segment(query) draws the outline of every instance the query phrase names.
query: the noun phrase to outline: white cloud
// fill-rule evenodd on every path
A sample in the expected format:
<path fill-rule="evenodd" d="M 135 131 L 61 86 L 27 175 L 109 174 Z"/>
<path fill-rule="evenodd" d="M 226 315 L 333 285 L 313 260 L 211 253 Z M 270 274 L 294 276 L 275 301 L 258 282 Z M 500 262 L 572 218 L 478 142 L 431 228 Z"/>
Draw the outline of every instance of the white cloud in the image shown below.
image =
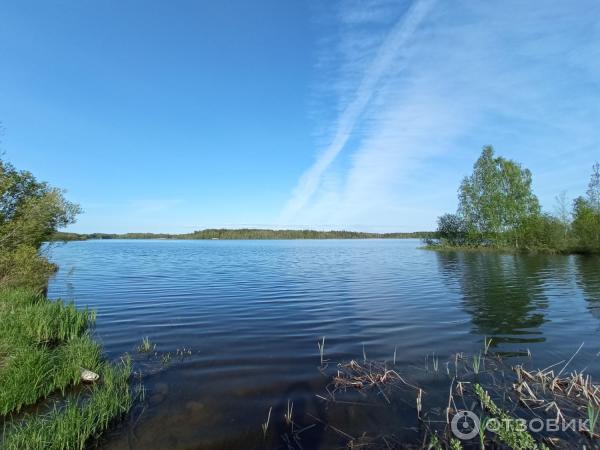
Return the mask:
<path fill-rule="evenodd" d="M 311 113 L 327 133 L 317 135 L 324 145 L 314 164 L 302 175 L 281 216 L 282 224 L 306 223 L 377 229 L 407 229 L 432 228 L 436 215 L 454 208 L 456 183 L 469 167 L 483 144 L 495 144 L 500 153 L 521 161 L 532 169 L 541 197 L 552 198 L 562 187 L 547 177 L 566 165 L 589 167 L 600 144 L 597 128 L 600 118 L 600 59 L 600 25 L 593 19 L 600 11 L 600 6 L 592 1 L 573 4 L 569 2 L 447 2 L 417 1 L 408 8 L 384 1 L 354 3 L 349 11 L 345 2 L 335 16 L 337 23 L 333 36 L 322 40 L 322 55 L 317 66 L 321 80 L 315 91 L 327 103 Z M 570 179 L 563 182 L 571 188 L 579 181 Z M 328 111 L 338 115 L 332 119 Z"/>
<path fill-rule="evenodd" d="M 379 48 L 363 77 L 352 100 L 344 110 L 337 123 L 337 129 L 330 145 L 319 157 L 312 167 L 304 173 L 300 180 L 292 198 L 289 202 L 284 213 L 284 217 L 293 215 L 303 208 L 317 189 L 323 174 L 346 144 L 358 120 L 371 100 L 378 83 L 385 74 L 398 52 L 411 36 L 432 5 L 432 0 L 421 0 L 416 2 L 393 29 Z"/>

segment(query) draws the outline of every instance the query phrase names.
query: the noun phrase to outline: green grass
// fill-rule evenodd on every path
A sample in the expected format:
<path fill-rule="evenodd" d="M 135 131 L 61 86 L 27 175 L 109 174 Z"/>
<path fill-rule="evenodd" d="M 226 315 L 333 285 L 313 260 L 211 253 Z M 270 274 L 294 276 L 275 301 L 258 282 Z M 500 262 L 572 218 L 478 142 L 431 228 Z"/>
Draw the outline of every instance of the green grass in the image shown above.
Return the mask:
<path fill-rule="evenodd" d="M 95 314 L 86 310 L 80 311 L 76 309 L 74 303 L 66 304 L 60 301 L 51 302 L 39 294 L 25 289 L 1 289 L 0 294 L 0 321 L 3 325 L 0 331 L 0 341 L 12 347 L 46 344 L 51 346 L 56 345 L 82 335 L 85 330 L 95 321 Z"/>
<path fill-rule="evenodd" d="M 18 450 L 23 449 L 40 450 L 45 449 L 52 450 L 83 449 L 91 438 L 97 437 L 103 430 L 107 429 L 113 420 L 126 413 L 132 405 L 132 397 L 128 382 L 131 372 L 131 363 L 129 359 L 124 359 L 122 364 L 115 366 L 104 362 L 98 370 L 102 381 L 92 386 L 87 393 L 76 396 L 68 397 L 62 406 L 56 406 L 49 413 L 42 415 L 25 416 L 21 422 L 10 424 L 4 433 L 2 447 L 8 450 Z"/>
<path fill-rule="evenodd" d="M 86 310 L 78 311 L 74 305 L 48 301 L 45 297 L 25 289 L 1 289 L 0 294 L 0 358 L 2 362 L 0 369 L 0 415 L 20 411 L 23 406 L 33 404 L 57 390 L 63 391 L 69 386 L 79 382 L 81 368 L 96 370 L 100 362 L 100 348 L 85 332 L 94 319 L 94 315 Z"/>
<path fill-rule="evenodd" d="M 480 372 L 480 367 L 482 359 L 481 358 L 481 353 L 480 353 L 476 355 L 473 355 L 473 370 L 476 375 L 478 375 Z"/>
<path fill-rule="evenodd" d="M 57 390 L 64 392 L 66 388 L 79 382 L 81 368 L 85 368 L 93 371 L 97 371 L 100 361 L 100 350 L 97 344 L 87 336 L 74 338 L 55 348 L 49 348 L 44 346 L 20 347 L 15 350 L 8 359 L 7 365 L 0 373 L 0 415 L 5 415 L 11 412 L 18 412 L 23 406 L 34 404 L 40 399 Z"/>
<path fill-rule="evenodd" d="M 76 310 L 75 305 L 57 301 L 51 301 L 32 290 L 1 288 L 0 293 L 0 388 L 0 419 L 4 418 L 5 429 L 0 440 L 0 447 L 10 449 L 22 448 L 30 449 L 44 448 L 59 449 L 82 448 L 86 441 L 107 427 L 110 421 L 128 410 L 132 401 L 128 380 L 131 370 L 129 359 L 117 367 L 102 361 L 100 346 L 90 337 L 88 329 L 95 319 L 95 314 L 87 310 Z M 60 397 L 54 401 L 52 411 L 44 415 L 14 416 L 26 406 L 38 403 L 54 393 L 61 393 Z M 81 397 L 67 396 L 69 388 L 81 383 L 81 371 L 83 367 L 100 374 L 100 381 L 86 388 Z"/>
<path fill-rule="evenodd" d="M 590 401 L 587 406 L 588 424 L 590 436 L 594 436 L 600 414 L 600 410 L 597 409 L 594 404 Z"/>
<path fill-rule="evenodd" d="M 141 344 L 137 347 L 138 352 L 143 353 L 147 353 L 153 351 L 156 347 L 156 345 L 152 343 L 148 337 L 144 337 L 142 340 Z"/>

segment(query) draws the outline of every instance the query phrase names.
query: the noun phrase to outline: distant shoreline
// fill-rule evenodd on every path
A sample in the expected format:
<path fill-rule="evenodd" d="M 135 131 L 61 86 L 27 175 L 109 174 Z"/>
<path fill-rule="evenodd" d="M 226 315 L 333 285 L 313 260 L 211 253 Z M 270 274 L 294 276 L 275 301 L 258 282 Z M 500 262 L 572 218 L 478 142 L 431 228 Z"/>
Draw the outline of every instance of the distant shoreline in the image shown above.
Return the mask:
<path fill-rule="evenodd" d="M 417 239 L 435 238 L 437 233 L 425 231 L 411 232 L 376 233 L 345 231 L 288 230 L 255 229 L 206 229 L 183 234 L 149 233 L 126 233 L 122 234 L 108 233 L 80 233 L 56 232 L 50 240 L 55 241 L 108 240 L 123 239 L 189 240 L 278 240 L 327 239 Z"/>

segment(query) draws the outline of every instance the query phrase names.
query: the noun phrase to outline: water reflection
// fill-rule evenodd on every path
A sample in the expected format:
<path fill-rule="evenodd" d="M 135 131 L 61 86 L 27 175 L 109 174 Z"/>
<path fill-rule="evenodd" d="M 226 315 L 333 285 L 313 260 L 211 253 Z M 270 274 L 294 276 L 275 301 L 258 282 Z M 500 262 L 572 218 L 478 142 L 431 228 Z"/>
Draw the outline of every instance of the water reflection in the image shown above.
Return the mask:
<path fill-rule="evenodd" d="M 548 266 L 548 260 L 544 256 L 536 257 L 527 257 L 475 252 L 438 252 L 437 257 L 441 273 L 452 283 L 457 283 L 462 293 L 462 306 L 472 317 L 473 332 L 493 339 L 491 344 L 496 346 L 503 343 L 524 344 L 545 342 L 541 327 L 546 321 L 544 312 L 548 306 L 548 300 L 544 290 L 544 274 Z"/>
<path fill-rule="evenodd" d="M 319 357 L 316 341 L 326 336 L 326 357 L 332 364 L 362 357 L 364 347 L 369 358 L 390 360 L 397 349 L 396 370 L 426 389 L 430 405 L 447 402 L 448 378 L 435 376 L 422 369 L 422 359 L 433 352 L 443 360 L 458 351 L 475 352 L 482 347 L 483 336 L 493 337 L 497 352 L 514 353 L 531 348 L 539 367 L 545 367 L 573 353 L 583 340 L 589 345 L 578 354 L 577 367 L 585 367 L 596 356 L 600 313 L 600 260 L 560 256 L 521 256 L 475 253 L 442 253 L 419 250 L 419 241 L 349 241 L 80 241 L 53 249 L 53 259 L 61 267 L 49 287 L 50 298 L 67 297 L 98 310 L 96 333 L 110 359 L 134 350 L 142 337 L 149 336 L 161 352 L 173 352 L 185 345 L 193 354 L 153 371 L 140 364 L 147 395 L 139 414 L 131 414 L 130 421 L 106 435 L 99 447 L 109 450 L 135 449 L 223 449 L 298 448 L 283 418 L 288 401 L 293 402 L 298 429 L 315 425 L 302 433 L 302 448 L 343 449 L 348 440 L 322 422 L 355 435 L 393 434 L 411 442 L 419 437 L 413 392 L 408 399 L 400 395 L 388 407 L 324 403 L 315 396 L 325 391 L 330 379 L 317 369 Z M 272 407 L 270 436 L 266 441 L 260 428 Z M 589 365 L 591 373 L 600 373 L 600 367 Z"/>
<path fill-rule="evenodd" d="M 583 292 L 584 297 L 588 304 L 588 308 L 591 314 L 596 318 L 600 320 L 600 258 L 587 256 L 579 256 L 575 258 L 575 263 L 577 270 L 577 282 Z"/>

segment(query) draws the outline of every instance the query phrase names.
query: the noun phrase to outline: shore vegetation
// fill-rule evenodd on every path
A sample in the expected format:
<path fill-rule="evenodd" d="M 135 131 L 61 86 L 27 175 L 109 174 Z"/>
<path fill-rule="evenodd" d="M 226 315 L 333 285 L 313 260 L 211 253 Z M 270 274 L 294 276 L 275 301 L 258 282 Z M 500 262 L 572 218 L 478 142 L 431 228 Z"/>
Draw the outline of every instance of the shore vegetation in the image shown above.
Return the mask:
<path fill-rule="evenodd" d="M 439 217 L 435 237 L 429 237 L 424 240 L 429 248 L 438 249 L 491 249 L 513 251 L 537 251 L 559 253 L 600 253 L 600 164 L 594 163 L 586 194 L 573 199 L 571 206 L 564 192 L 556 196 L 556 204 L 553 212 L 543 211 L 532 189 L 532 172 L 516 162 L 496 155 L 492 146 L 486 146 L 475 163 L 472 174 L 464 178 L 458 189 L 458 207 L 456 213 L 448 213 Z"/>
<path fill-rule="evenodd" d="M 127 357 L 116 363 L 104 361 L 100 347 L 90 335 L 95 319 L 94 312 L 76 307 L 74 303 L 48 299 L 45 294 L 48 280 L 57 268 L 41 252 L 42 245 L 60 228 L 72 223 L 80 210 L 79 206 L 66 200 L 61 190 L 39 181 L 30 172 L 17 170 L 10 164 L 0 159 L 0 421 L 0 449 L 81 449 L 131 407 L 133 397 L 129 383 L 131 364 Z M 84 381 L 82 375 L 86 371 L 98 376 L 98 380 L 90 384 Z"/>
<path fill-rule="evenodd" d="M 76 233 L 57 232 L 52 235 L 51 239 L 55 241 L 70 241 L 100 239 L 173 239 L 196 240 L 285 240 L 310 239 L 422 239 L 435 237 L 435 233 L 426 231 L 414 232 L 373 233 L 337 230 L 328 231 L 283 229 L 278 230 L 270 229 L 258 229 L 254 228 L 232 229 L 221 228 L 219 229 L 205 229 L 183 234 L 145 233 L 127 233 L 121 234 L 99 233 L 80 234 Z"/>

